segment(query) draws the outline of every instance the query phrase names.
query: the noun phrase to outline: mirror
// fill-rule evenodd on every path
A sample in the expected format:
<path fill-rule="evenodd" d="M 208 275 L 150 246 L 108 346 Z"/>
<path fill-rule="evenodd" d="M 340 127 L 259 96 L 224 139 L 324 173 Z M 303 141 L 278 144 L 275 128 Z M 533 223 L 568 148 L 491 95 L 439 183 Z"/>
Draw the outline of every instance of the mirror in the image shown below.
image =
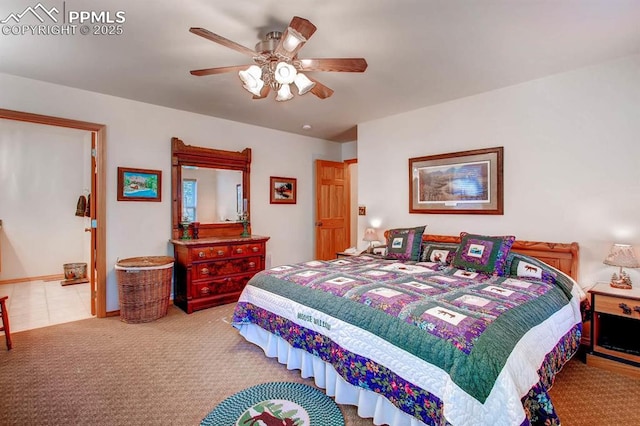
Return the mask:
<path fill-rule="evenodd" d="M 212 223 L 221 222 L 237 221 L 244 210 L 244 198 L 242 184 L 243 172 L 234 170 L 216 169 L 183 165 L 181 170 L 182 176 L 182 218 L 190 222 Z"/>
<path fill-rule="evenodd" d="M 240 236 L 243 230 L 243 224 L 239 220 L 243 211 L 249 214 L 250 199 L 249 193 L 251 150 L 248 148 L 240 152 L 227 151 L 186 145 L 178 138 L 172 138 L 172 238 L 180 239 L 184 233 L 180 222 L 200 222 L 198 238 L 229 236 Z M 189 228 L 189 234 L 193 236 L 193 229 Z"/>

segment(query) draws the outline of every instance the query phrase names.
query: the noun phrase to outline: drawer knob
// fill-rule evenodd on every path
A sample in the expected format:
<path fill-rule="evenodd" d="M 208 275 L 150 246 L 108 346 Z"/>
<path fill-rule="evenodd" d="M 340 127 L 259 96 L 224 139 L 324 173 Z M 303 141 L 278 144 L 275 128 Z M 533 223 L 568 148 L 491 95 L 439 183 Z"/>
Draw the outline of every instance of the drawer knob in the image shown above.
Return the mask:
<path fill-rule="evenodd" d="M 201 290 L 201 294 L 205 295 L 210 293 L 210 289 L 207 287 L 203 287 Z"/>
<path fill-rule="evenodd" d="M 256 266 L 255 262 L 249 262 L 248 266 L 252 269 L 255 268 L 255 264 Z"/>
<path fill-rule="evenodd" d="M 217 253 L 218 256 L 222 256 L 224 255 L 224 251 L 222 250 L 218 250 Z"/>
<path fill-rule="evenodd" d="M 254 246 L 253 248 L 252 246 L 252 251 L 254 252 L 258 252 L 259 250 L 259 248 Z"/>
<path fill-rule="evenodd" d="M 622 310 L 625 315 L 629 315 L 632 313 L 631 309 L 628 305 L 624 303 L 620 303 L 619 306 Z"/>
<path fill-rule="evenodd" d="M 207 269 L 206 267 L 201 269 L 201 274 L 204 275 L 209 275 L 210 272 L 208 268 Z"/>
<path fill-rule="evenodd" d="M 236 251 L 237 254 L 239 254 L 243 253 L 243 249 L 241 248 L 237 248 Z"/>
<path fill-rule="evenodd" d="M 640 306 L 635 306 L 633 310 L 638 313 L 640 313 Z"/>
<path fill-rule="evenodd" d="M 205 257 L 205 253 L 202 251 L 201 250 L 198 254 L 198 255 L 200 258 L 204 258 Z"/>

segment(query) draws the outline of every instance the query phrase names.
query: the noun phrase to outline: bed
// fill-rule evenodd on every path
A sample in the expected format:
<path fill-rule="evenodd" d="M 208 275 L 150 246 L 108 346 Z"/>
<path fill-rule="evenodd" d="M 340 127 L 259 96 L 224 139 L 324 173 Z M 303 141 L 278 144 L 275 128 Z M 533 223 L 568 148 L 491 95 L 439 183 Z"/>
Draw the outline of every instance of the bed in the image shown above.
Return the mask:
<path fill-rule="evenodd" d="M 576 282 L 579 250 L 577 244 L 519 241 L 512 237 L 492 237 L 463 233 L 459 236 L 423 235 L 418 229 L 410 236 L 406 229 L 386 232 L 390 250 L 385 257 L 368 255 L 279 266 L 260 272 L 247 284 L 235 308 L 232 323 L 246 340 L 261 347 L 268 357 L 274 357 L 290 369 L 300 369 L 302 377 L 313 377 L 316 384 L 339 403 L 357 405 L 359 416 L 373 419 L 374 424 L 405 425 L 499 425 L 560 424 L 548 394 L 556 374 L 578 350 L 582 328 L 580 302 L 585 296 Z M 402 255 L 394 256 L 392 244 L 398 237 L 404 243 L 397 246 Z"/>

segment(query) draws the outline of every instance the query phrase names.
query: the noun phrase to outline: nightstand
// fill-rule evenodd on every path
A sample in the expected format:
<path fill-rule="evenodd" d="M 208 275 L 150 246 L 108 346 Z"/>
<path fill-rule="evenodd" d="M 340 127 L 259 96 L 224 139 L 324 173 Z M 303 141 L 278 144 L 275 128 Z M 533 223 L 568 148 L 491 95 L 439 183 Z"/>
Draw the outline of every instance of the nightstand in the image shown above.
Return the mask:
<path fill-rule="evenodd" d="M 607 283 L 599 283 L 590 289 L 592 314 L 591 329 L 591 350 L 587 357 L 587 364 L 640 378 L 640 288 L 636 287 L 629 290 L 614 288 Z"/>

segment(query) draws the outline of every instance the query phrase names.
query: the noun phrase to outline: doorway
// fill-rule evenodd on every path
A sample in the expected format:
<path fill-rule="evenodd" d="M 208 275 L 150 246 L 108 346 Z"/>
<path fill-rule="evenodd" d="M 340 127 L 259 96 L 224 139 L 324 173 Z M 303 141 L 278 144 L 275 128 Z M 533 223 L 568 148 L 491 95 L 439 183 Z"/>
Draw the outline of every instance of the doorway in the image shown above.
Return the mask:
<path fill-rule="evenodd" d="M 90 201 L 91 223 L 89 230 L 91 234 L 91 245 L 90 262 L 87 273 L 90 281 L 90 294 L 91 314 L 100 317 L 106 317 L 106 226 L 105 221 L 106 213 L 105 186 L 106 125 L 80 121 L 63 118 L 2 109 L 0 109 L 0 119 L 6 119 L 82 130 L 90 132 L 92 144 L 91 165 L 91 197 Z"/>

